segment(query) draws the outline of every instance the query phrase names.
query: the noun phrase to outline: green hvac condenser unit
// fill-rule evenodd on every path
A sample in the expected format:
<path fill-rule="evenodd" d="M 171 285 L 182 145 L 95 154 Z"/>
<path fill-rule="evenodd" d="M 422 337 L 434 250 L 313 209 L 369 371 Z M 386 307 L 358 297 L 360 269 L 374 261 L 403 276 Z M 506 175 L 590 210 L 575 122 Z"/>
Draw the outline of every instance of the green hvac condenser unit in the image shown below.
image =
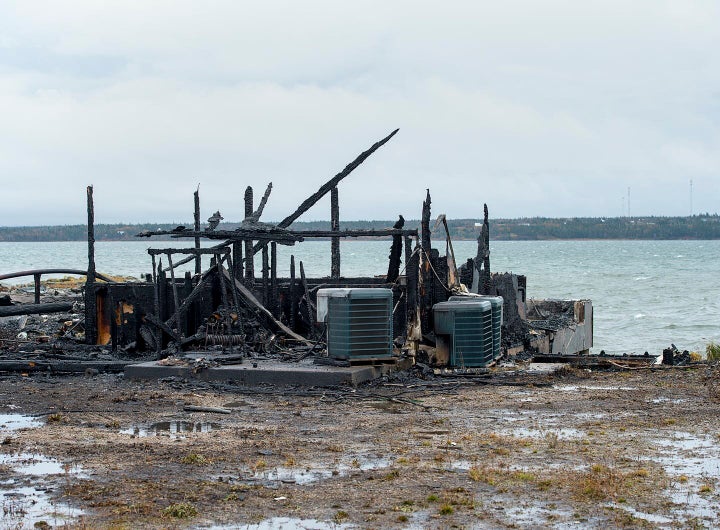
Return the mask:
<path fill-rule="evenodd" d="M 452 367 L 464 368 L 483 367 L 489 365 L 493 360 L 492 304 L 488 301 L 447 301 L 433 305 L 435 334 L 438 349 L 448 349 L 448 365 Z"/>
<path fill-rule="evenodd" d="M 465 296 L 461 295 L 450 296 L 449 301 L 471 302 L 472 301 L 490 301 L 492 308 L 493 345 L 493 355 L 494 359 L 498 359 L 501 354 L 501 331 L 503 320 L 503 298 L 500 296 L 478 295 Z"/>
<path fill-rule="evenodd" d="M 393 296 L 391 290 L 380 288 L 329 288 L 317 290 L 317 308 L 318 322 L 325 322 L 327 326 L 327 341 L 328 355 L 333 358 L 352 361 L 357 360 L 386 359 L 392 357 L 392 308 Z"/>

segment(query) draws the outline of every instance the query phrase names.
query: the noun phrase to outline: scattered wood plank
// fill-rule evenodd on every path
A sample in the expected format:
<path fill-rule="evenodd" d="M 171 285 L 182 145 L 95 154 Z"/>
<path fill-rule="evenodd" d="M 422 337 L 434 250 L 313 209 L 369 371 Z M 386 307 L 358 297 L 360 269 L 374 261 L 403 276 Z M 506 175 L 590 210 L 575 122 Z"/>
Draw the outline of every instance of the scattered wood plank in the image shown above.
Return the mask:
<path fill-rule="evenodd" d="M 56 302 L 54 303 L 26 304 L 22 304 L 10 306 L 0 306 L 0 317 L 1 317 L 36 314 L 55 313 L 62 312 L 70 312 L 74 306 L 71 302 Z"/>

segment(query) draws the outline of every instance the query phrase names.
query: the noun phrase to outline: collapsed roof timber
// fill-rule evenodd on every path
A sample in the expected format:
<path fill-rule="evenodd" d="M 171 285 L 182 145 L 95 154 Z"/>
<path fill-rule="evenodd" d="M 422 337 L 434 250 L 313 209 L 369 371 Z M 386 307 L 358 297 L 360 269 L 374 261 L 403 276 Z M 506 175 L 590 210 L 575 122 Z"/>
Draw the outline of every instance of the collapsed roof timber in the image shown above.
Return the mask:
<path fill-rule="evenodd" d="M 256 208 L 251 187 L 246 188 L 243 221 L 237 230 L 222 229 L 223 215 L 217 210 L 204 226 L 200 221 L 199 192 L 194 193 L 194 226 L 139 233 L 137 237 L 167 236 L 194 240 L 193 248 L 148 248 L 153 273 L 147 282 L 98 282 L 94 257 L 94 208 L 92 187 L 88 187 L 88 265 L 85 295 L 85 341 L 92 345 L 104 345 L 128 355 L 154 351 L 157 366 L 188 363 L 215 353 L 212 363 L 241 363 L 243 359 L 260 357 L 326 365 L 381 365 L 381 371 L 419 363 L 456 368 L 485 367 L 502 356 L 530 352 L 552 354 L 587 353 L 592 345 L 592 305 L 590 301 L 527 301 L 525 276 L 490 273 L 488 209 L 486 205 L 476 256 L 458 266 L 443 213 L 432 229 L 444 228 L 447 255 L 442 257 L 431 241 L 431 199 L 429 189 L 423 203 L 420 231 L 405 229 L 402 215 L 392 228 L 377 230 L 340 230 L 338 184 L 397 133 L 397 129 L 365 151 L 300 204 L 296 210 L 276 225 L 259 221 L 273 188 L 270 183 Z M 350 278 L 341 276 L 340 238 L 374 237 L 391 239 L 387 272 L 381 276 Z M 289 278 L 278 277 L 277 245 L 295 245 L 311 239 L 330 239 L 330 273 L 324 278 L 307 278 L 303 262 L 291 255 Z M 292 231 L 292 223 L 328 193 L 331 197 L 331 230 Z M 176 275 L 178 266 L 194 261 L 195 274 Z M 201 247 L 201 239 L 220 240 L 215 246 Z M 141 366 L 133 375 L 149 374 L 150 366 Z M 256 272 L 254 256 L 261 254 L 261 270 Z"/>

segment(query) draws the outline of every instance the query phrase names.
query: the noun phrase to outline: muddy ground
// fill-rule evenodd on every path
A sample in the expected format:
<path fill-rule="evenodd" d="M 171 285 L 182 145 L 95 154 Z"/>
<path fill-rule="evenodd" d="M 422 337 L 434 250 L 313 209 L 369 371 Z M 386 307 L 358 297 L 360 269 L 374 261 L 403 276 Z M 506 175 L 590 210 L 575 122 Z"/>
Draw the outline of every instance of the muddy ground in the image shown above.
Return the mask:
<path fill-rule="evenodd" d="M 356 389 L 245 388 L 229 385 L 192 384 L 184 381 L 134 382 L 112 374 L 77 376 L 5 375 L 0 378 L 1 428 L 0 493 L 4 492 L 2 528 L 62 526 L 73 528 L 497 528 L 715 527 L 720 519 L 720 403 L 717 399 L 714 368 L 702 367 L 602 372 L 565 369 L 547 375 L 526 371 L 480 380 L 398 378 Z M 186 405 L 227 408 L 230 414 L 185 412 Z"/>

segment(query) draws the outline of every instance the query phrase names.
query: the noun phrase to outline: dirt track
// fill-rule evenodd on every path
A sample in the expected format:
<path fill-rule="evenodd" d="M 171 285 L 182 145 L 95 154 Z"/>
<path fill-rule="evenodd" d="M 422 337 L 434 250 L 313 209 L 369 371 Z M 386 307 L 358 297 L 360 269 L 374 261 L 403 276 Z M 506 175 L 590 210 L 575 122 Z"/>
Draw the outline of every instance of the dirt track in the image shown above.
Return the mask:
<path fill-rule="evenodd" d="M 330 528 L 345 524 L 366 528 L 640 527 L 714 527 L 719 518 L 720 406 L 708 384 L 709 367 L 594 373 L 572 370 L 550 375 L 523 375 L 513 381 L 551 386 L 478 385 L 472 381 L 456 382 L 410 380 L 346 391 L 301 391 L 208 386 L 174 381 L 138 384 L 110 374 L 88 377 L 4 376 L 0 381 L 4 414 L 38 415 L 39 426 L 3 432 L 2 454 L 45 455 L 64 465 L 63 472 L 44 476 L 18 475 L 16 458 L 0 466 L 1 483 L 42 484 L 52 500 L 84 512 L 66 524 L 82 528 L 193 528 L 197 527 L 270 528 L 281 523 L 279 517 L 302 520 L 312 528 Z M 32 518 L 4 513 L 2 528 L 25 521 L 28 527 L 40 519 L 56 524 L 52 517 Z M 226 407 L 231 414 L 183 412 L 185 405 Z"/>

